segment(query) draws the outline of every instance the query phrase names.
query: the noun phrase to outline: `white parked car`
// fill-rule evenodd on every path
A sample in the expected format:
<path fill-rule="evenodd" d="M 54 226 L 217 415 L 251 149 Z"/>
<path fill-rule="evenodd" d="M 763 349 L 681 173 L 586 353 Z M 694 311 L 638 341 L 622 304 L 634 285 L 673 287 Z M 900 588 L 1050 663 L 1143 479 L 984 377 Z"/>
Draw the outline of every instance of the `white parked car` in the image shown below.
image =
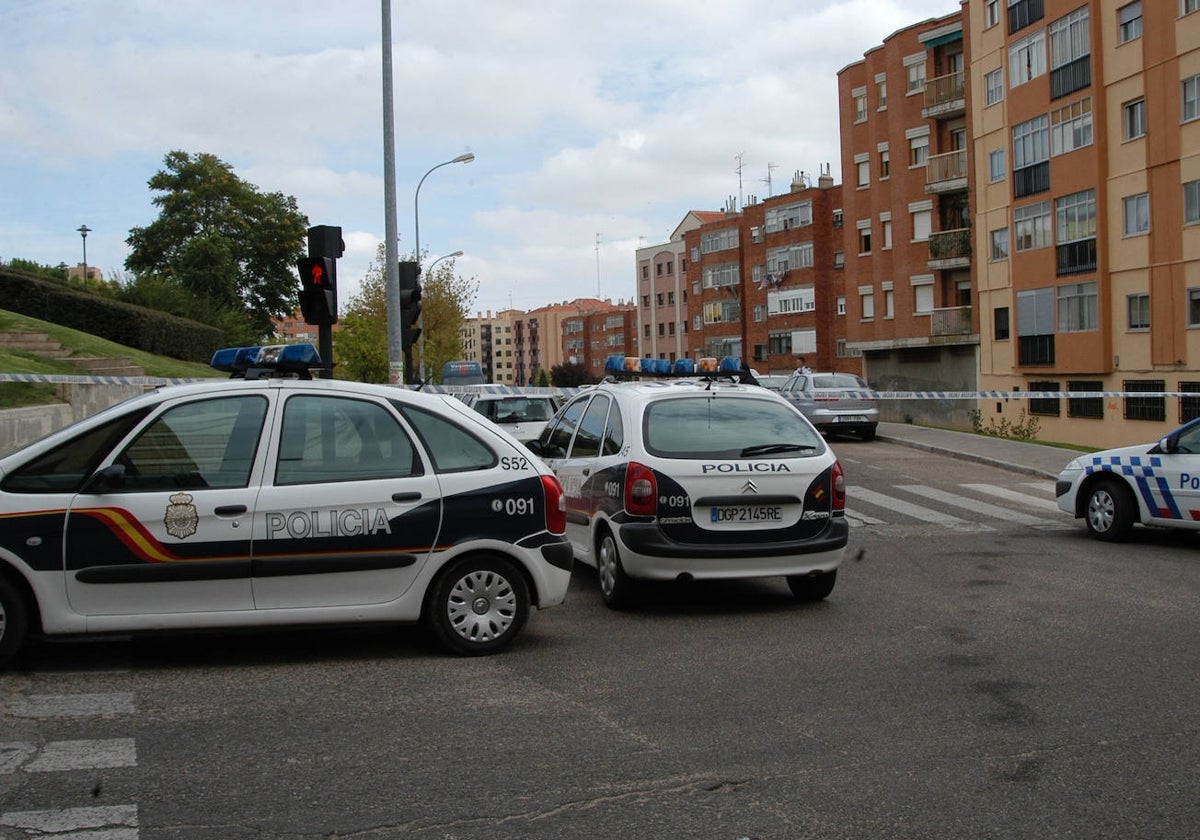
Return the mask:
<path fill-rule="evenodd" d="M 1199 419 L 1185 424 L 1156 442 L 1107 450 L 1077 457 L 1064 467 L 1055 483 L 1059 509 L 1085 520 L 1089 532 L 1098 539 L 1116 542 L 1127 538 L 1134 524 L 1200 530 L 1200 423 Z"/>
<path fill-rule="evenodd" d="M 536 440 L 559 407 L 559 401 L 556 396 L 548 395 L 509 393 L 482 390 L 461 395 L 463 402 L 477 412 L 503 428 L 523 443 Z"/>
<path fill-rule="evenodd" d="M 461 654 L 490 654 L 512 642 L 532 610 L 562 603 L 573 566 L 560 483 L 539 460 L 453 397 L 335 380 L 282 378 L 320 363 L 310 345 L 214 356 L 214 366 L 260 376 L 165 387 L 108 409 L 0 460 L 0 663 L 16 654 L 28 632 L 51 634 L 353 622 L 423 622 L 446 648 Z"/>
<path fill-rule="evenodd" d="M 768 389 L 716 379 L 692 378 L 657 381 L 605 382 L 572 398 L 531 449 L 542 456 L 562 483 L 567 497 L 567 532 L 578 560 L 598 569 L 601 595 L 615 609 L 627 604 L 638 580 L 684 580 L 784 576 L 798 600 L 821 600 L 832 592 L 848 539 L 842 467 L 825 441 L 794 405 Z"/>

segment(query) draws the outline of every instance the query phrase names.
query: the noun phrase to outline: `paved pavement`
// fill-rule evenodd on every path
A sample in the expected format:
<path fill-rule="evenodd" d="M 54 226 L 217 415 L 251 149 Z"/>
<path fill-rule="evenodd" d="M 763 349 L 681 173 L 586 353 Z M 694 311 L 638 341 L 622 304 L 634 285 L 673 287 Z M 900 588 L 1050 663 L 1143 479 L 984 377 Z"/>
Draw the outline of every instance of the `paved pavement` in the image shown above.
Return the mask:
<path fill-rule="evenodd" d="M 877 434 L 878 439 L 919 449 L 948 455 L 1039 477 L 1056 478 L 1062 468 L 1081 452 L 1060 447 L 1036 443 L 1018 441 L 986 435 L 899 423 L 879 422 Z"/>

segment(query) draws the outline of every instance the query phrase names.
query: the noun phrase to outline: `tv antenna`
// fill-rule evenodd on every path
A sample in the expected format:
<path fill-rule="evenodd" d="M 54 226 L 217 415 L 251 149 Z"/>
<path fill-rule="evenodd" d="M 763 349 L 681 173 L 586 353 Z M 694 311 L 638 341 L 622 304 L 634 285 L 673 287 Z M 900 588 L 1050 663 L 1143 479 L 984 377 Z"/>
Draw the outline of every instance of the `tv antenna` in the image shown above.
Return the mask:
<path fill-rule="evenodd" d="M 764 179 L 760 179 L 762 183 L 766 183 L 768 190 L 768 197 L 773 196 L 772 185 L 772 172 L 779 166 L 777 164 L 769 162 L 767 165 L 767 177 Z"/>

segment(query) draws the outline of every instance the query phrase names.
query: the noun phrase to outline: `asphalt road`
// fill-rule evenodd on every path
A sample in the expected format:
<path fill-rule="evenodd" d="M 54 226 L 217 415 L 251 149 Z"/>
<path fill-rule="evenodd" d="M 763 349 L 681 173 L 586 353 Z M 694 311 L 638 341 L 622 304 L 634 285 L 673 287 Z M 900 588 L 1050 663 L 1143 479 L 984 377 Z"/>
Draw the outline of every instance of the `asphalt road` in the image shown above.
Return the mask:
<path fill-rule="evenodd" d="M 828 602 L 798 607 L 782 580 L 647 587 L 641 606 L 625 614 L 603 608 L 591 570 L 577 569 L 567 605 L 534 615 L 523 638 L 506 654 L 480 659 L 445 658 L 410 627 L 211 634 L 43 644 L 0 682 L 0 837 L 32 837 L 52 812 L 83 820 L 85 808 L 112 838 L 787 838 L 1194 837 L 1200 821 L 1200 729 L 1196 535 L 1138 530 L 1131 543 L 1114 547 L 1089 539 L 1082 525 L 1050 510 L 1047 482 L 883 443 L 836 443 L 850 477 L 851 555 Z M 104 742 L 122 756 L 101 767 L 56 769 L 46 758 L 52 744 Z"/>

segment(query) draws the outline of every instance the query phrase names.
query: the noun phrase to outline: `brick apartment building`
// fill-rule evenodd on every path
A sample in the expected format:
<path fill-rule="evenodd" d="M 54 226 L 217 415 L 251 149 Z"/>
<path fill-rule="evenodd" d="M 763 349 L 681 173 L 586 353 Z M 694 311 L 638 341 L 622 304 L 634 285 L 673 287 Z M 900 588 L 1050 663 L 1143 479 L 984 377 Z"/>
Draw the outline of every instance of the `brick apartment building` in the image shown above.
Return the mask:
<path fill-rule="evenodd" d="M 567 363 L 581 365 L 590 377 L 597 379 L 603 378 L 605 363 L 609 355 L 637 356 L 638 339 L 637 334 L 638 314 L 637 307 L 630 305 L 619 305 L 564 318 L 563 324 L 563 356 Z"/>

